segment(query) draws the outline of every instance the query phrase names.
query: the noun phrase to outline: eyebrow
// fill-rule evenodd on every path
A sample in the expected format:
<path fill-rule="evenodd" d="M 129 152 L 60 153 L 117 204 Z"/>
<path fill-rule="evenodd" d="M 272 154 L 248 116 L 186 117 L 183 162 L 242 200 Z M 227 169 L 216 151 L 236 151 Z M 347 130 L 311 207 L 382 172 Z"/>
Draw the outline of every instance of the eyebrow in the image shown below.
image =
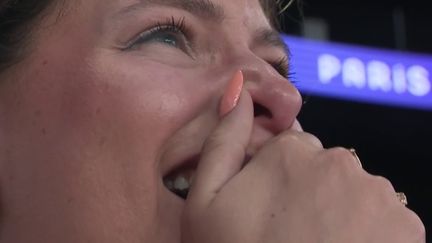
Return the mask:
<path fill-rule="evenodd" d="M 184 10 L 190 13 L 203 19 L 208 19 L 217 22 L 222 22 L 225 18 L 225 14 L 223 8 L 219 6 L 214 4 L 211 0 L 141 0 L 137 3 L 129 6 L 121 10 L 115 16 L 129 15 L 139 10 L 151 7 L 156 5 L 163 6 L 172 7 Z"/>
<path fill-rule="evenodd" d="M 210 20 L 221 24 L 225 18 L 225 14 L 224 9 L 220 6 L 215 4 L 210 0 L 139 0 L 139 2 L 124 8 L 114 15 L 117 16 L 132 15 L 136 12 L 153 6 L 166 6 L 181 9 L 205 20 Z M 260 45 L 277 47 L 283 49 L 289 57 L 291 54 L 289 48 L 281 37 L 280 33 L 272 28 L 263 27 L 254 32 L 253 39 L 253 44 Z"/>
<path fill-rule="evenodd" d="M 256 31 L 254 36 L 253 37 L 253 42 L 258 45 L 273 46 L 283 49 L 288 56 L 292 56 L 289 48 L 282 38 L 280 33 L 277 31 L 271 28 L 262 28 L 257 31 Z"/>

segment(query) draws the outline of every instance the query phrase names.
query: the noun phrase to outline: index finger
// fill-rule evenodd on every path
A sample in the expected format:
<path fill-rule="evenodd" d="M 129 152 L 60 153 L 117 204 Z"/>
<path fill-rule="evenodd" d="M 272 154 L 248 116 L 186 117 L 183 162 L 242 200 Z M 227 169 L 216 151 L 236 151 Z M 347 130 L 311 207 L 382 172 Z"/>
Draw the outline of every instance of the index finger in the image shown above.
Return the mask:
<path fill-rule="evenodd" d="M 252 99 L 249 92 L 242 90 L 237 107 L 221 120 L 220 123 L 208 138 L 205 143 L 197 170 L 196 176 L 189 194 L 188 199 L 203 206 L 208 205 L 211 200 L 215 197 L 218 192 L 232 177 L 240 171 L 242 167 L 246 149 L 250 140 L 253 123 L 253 106 Z"/>

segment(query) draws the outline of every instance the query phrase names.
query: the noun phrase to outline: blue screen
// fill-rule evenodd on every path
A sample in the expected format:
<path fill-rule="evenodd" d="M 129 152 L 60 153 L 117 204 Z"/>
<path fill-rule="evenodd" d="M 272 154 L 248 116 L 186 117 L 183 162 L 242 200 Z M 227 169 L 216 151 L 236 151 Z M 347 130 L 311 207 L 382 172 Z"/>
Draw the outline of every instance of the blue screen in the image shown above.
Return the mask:
<path fill-rule="evenodd" d="M 291 70 L 298 81 L 296 85 L 303 94 L 339 98 L 356 101 L 399 106 L 422 109 L 432 110 L 432 86 L 429 75 L 432 71 L 432 55 L 426 55 L 364 47 L 342 44 L 315 41 L 283 35 L 283 39 L 289 47 L 292 55 L 291 62 Z"/>

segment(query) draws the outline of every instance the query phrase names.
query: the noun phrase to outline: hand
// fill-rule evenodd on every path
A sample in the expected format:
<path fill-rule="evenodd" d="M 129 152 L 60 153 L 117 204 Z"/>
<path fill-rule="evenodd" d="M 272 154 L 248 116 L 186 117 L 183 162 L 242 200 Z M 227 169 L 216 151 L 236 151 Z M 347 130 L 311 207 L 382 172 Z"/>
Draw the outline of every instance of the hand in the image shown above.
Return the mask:
<path fill-rule="evenodd" d="M 348 150 L 341 148 L 324 149 L 318 139 L 304 132 L 286 131 L 271 140 L 242 168 L 246 148 L 248 144 L 252 128 L 253 116 L 252 100 L 247 92 L 243 90 L 238 106 L 224 118 L 205 144 L 195 180 L 188 197 L 184 211 L 182 227 L 182 242 L 191 243 L 256 243 L 260 242 L 277 243 L 326 242 L 337 243 L 356 242 L 381 243 L 385 242 L 418 243 L 425 242 L 425 229 L 417 215 L 400 203 L 390 182 L 382 177 L 370 175 L 361 168 Z"/>

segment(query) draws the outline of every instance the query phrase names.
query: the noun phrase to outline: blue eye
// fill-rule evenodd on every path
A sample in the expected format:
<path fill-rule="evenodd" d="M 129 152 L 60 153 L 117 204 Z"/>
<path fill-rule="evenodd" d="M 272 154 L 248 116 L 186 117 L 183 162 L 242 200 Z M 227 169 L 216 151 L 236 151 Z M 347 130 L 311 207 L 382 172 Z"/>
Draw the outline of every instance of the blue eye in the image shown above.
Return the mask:
<path fill-rule="evenodd" d="M 139 49 L 140 45 L 147 44 L 162 44 L 180 49 L 185 52 L 189 52 L 189 43 L 185 33 L 187 33 L 187 30 L 185 26 L 184 19 L 177 21 L 173 18 L 165 23 L 158 23 L 157 26 L 151 29 L 140 34 L 126 49 Z"/>
<path fill-rule="evenodd" d="M 168 45 L 171 45 L 177 47 L 179 43 L 179 42 L 176 35 L 171 33 L 159 33 L 153 37 L 153 40 L 156 41 L 164 43 Z"/>
<path fill-rule="evenodd" d="M 139 37 L 133 42 L 132 47 L 136 47 L 139 45 L 149 43 L 159 43 L 164 44 L 178 48 L 182 48 L 185 40 L 184 35 L 180 32 L 176 30 L 172 30 L 172 28 L 167 26 L 161 26 L 154 29 L 143 33 L 139 35 Z"/>

